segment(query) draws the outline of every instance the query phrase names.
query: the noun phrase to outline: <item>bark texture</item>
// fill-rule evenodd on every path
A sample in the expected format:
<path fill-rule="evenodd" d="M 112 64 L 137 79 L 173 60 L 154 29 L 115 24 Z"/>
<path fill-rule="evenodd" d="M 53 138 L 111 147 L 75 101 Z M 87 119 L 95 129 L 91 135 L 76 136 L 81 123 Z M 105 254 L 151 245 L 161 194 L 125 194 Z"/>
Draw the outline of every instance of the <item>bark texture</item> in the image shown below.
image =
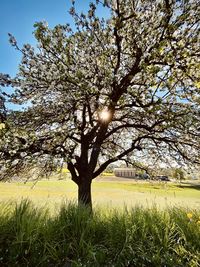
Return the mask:
<path fill-rule="evenodd" d="M 84 179 L 80 179 L 82 180 L 78 185 L 78 204 L 86 206 L 91 209 L 92 209 L 92 205 L 91 190 L 91 179 L 85 178 Z"/>

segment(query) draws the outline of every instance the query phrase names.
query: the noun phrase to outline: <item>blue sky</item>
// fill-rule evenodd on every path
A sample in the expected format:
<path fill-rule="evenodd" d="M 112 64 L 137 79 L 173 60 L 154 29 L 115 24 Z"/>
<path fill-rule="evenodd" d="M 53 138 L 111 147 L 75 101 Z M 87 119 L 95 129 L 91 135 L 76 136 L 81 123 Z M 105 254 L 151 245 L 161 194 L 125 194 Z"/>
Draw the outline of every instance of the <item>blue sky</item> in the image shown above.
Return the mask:
<path fill-rule="evenodd" d="M 12 77 L 17 71 L 17 67 L 20 61 L 21 56 L 19 52 L 14 49 L 8 42 L 8 33 L 13 34 L 17 40 L 19 45 L 26 43 L 31 43 L 29 44 L 35 45 L 35 41 L 32 33 L 34 29 L 33 26 L 36 21 L 40 21 L 44 20 L 48 22 L 49 26 L 52 27 L 58 24 L 63 24 L 72 22 L 71 17 L 68 13 L 68 11 L 71 5 L 71 0 L 1 0 L 0 3 L 1 16 L 0 25 L 0 72 L 10 74 Z M 79 11 L 86 11 L 88 7 L 89 0 L 76 0 L 76 6 Z M 99 9 L 99 16 L 105 16 L 103 9 Z"/>

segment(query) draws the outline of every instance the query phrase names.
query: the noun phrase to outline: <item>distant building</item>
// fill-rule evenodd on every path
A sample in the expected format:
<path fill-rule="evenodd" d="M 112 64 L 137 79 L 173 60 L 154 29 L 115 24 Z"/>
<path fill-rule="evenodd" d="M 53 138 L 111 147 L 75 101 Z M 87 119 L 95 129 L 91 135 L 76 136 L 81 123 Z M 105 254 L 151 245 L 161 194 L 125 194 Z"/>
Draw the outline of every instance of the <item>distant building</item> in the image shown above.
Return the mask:
<path fill-rule="evenodd" d="M 114 171 L 115 176 L 118 177 L 133 178 L 137 178 L 137 173 L 136 175 L 135 169 L 131 168 L 115 168 Z"/>
<path fill-rule="evenodd" d="M 127 178 L 138 179 L 149 179 L 150 177 L 147 173 L 141 174 L 143 173 L 137 173 L 135 169 L 133 168 L 114 168 L 114 175 L 117 177 Z"/>

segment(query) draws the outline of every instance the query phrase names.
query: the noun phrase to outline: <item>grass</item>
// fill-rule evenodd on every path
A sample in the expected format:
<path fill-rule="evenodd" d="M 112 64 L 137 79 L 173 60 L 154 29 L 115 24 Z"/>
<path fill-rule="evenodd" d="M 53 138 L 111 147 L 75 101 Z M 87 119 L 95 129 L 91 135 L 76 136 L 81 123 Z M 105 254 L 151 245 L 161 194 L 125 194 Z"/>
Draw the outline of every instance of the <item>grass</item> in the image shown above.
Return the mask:
<path fill-rule="evenodd" d="M 51 267 L 128 267 L 155 267 L 162 266 L 172 267 L 177 266 L 195 267 L 200 266 L 200 210 L 198 209 L 200 201 L 200 191 L 199 184 L 192 184 L 186 183 L 181 185 L 172 183 L 138 182 L 130 180 L 113 181 L 105 177 L 93 182 L 92 191 L 93 191 L 94 213 L 92 217 L 86 209 L 76 207 L 75 202 L 66 204 L 66 200 L 73 200 L 77 198 L 77 187 L 71 180 L 42 180 L 35 184 L 31 182 L 0 183 L 0 266 L 5 267 L 46 266 Z"/>
<path fill-rule="evenodd" d="M 155 207 L 147 208 L 135 207 L 129 210 L 125 209 L 120 211 L 115 209 L 105 211 L 96 208 L 92 217 L 87 209 L 79 208 L 74 204 L 70 203 L 61 205 L 59 209 L 53 216 L 49 213 L 48 209 L 36 208 L 30 200 L 25 200 L 17 204 L 9 202 L 9 203 L 2 205 L 0 215 L 0 266 L 7 267 L 23 267 L 27 266 L 56 267 L 95 267 L 123 267 L 154 267 L 163 266 L 172 267 L 177 266 L 192 267 L 196 267 L 200 265 L 200 245 L 199 241 L 200 237 L 200 210 L 190 210 L 182 208 L 169 208 L 164 210 L 160 210 Z"/>
<path fill-rule="evenodd" d="M 92 193 L 94 205 L 118 207 L 124 208 L 122 207 L 125 205 L 130 208 L 135 205 L 140 205 L 148 207 L 154 205 L 163 208 L 170 206 L 179 206 L 195 208 L 200 206 L 200 189 L 198 184 L 172 184 L 174 183 L 136 182 L 131 180 L 125 181 L 111 181 L 105 177 L 92 183 Z M 52 207 L 52 208 L 56 205 L 60 205 L 63 200 L 71 200 L 75 201 L 77 198 L 77 187 L 70 179 L 62 180 L 43 180 L 39 181 L 35 184 L 31 182 L 24 183 L 20 182 L 10 183 L 0 183 L 0 202 L 10 200 L 19 201 L 23 198 L 30 198 L 36 205 Z"/>

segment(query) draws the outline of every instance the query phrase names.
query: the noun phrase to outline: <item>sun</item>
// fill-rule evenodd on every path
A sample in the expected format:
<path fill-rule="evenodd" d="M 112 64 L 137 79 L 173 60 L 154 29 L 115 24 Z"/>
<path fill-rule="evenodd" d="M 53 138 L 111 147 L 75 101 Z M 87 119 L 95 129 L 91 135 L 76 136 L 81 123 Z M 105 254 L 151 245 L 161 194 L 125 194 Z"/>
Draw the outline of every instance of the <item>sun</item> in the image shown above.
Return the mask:
<path fill-rule="evenodd" d="M 106 121 L 110 120 L 111 116 L 111 114 L 107 109 L 103 109 L 103 110 L 99 112 L 99 117 L 101 121 Z"/>

